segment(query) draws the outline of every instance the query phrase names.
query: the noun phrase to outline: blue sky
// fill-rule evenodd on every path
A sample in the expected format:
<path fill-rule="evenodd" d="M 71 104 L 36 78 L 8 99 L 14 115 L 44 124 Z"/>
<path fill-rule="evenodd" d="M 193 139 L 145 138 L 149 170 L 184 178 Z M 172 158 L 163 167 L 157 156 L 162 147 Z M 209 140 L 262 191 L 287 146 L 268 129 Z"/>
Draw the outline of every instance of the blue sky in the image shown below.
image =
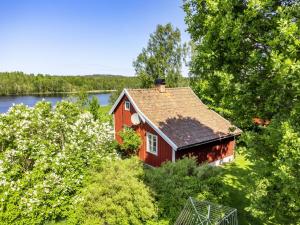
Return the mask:
<path fill-rule="evenodd" d="M 23 71 L 27 73 L 43 73 L 63 75 L 71 74 L 76 75 L 107 73 L 112 74 L 134 75 L 134 70 L 131 63 L 146 45 L 150 34 L 155 30 L 157 24 L 164 24 L 170 22 L 182 31 L 182 40 L 187 41 L 190 36 L 185 32 L 186 26 L 184 22 L 184 13 L 181 7 L 183 0 L 54 0 L 0 0 L 0 71 Z"/>

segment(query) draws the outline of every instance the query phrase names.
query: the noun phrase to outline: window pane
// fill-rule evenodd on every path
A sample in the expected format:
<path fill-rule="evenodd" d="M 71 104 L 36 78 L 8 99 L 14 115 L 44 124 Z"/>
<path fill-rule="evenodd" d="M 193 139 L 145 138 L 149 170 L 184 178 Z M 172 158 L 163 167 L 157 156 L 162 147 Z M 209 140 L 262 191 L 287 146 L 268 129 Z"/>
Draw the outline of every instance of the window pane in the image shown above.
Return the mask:
<path fill-rule="evenodd" d="M 156 154 L 157 152 L 157 136 L 149 133 L 147 133 L 147 151 L 151 152 Z"/>
<path fill-rule="evenodd" d="M 130 110 L 130 102 L 129 101 L 125 101 L 125 110 Z"/>
<path fill-rule="evenodd" d="M 152 138 L 151 134 L 149 134 L 147 135 L 148 139 L 147 137 L 148 141 L 148 149 L 147 150 L 151 152 L 152 146 Z"/>
<path fill-rule="evenodd" d="M 155 154 L 156 152 L 156 145 L 153 145 L 153 148 L 152 150 Z"/>

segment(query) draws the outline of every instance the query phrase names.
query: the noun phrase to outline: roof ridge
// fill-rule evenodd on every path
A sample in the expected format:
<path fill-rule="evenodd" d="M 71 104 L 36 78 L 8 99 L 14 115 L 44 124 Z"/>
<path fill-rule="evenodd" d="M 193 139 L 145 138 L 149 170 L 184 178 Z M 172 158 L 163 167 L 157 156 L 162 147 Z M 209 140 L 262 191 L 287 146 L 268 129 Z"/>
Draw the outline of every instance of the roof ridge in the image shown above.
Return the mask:
<path fill-rule="evenodd" d="M 143 91 L 152 90 L 157 90 L 157 88 L 153 87 L 151 88 L 124 88 L 127 90 L 139 90 Z M 190 89 L 192 88 L 188 86 L 186 87 L 166 87 L 167 90 L 174 89 Z"/>

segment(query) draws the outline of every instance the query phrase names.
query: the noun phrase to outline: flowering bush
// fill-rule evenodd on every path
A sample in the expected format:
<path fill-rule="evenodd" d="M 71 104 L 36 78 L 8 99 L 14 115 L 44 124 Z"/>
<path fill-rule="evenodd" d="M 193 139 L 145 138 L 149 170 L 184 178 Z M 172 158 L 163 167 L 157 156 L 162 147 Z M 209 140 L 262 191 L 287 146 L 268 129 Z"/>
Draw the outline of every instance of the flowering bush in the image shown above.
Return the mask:
<path fill-rule="evenodd" d="M 112 139 L 112 129 L 110 123 L 100 123 L 94 120 L 90 113 L 82 113 L 76 104 L 62 101 L 52 110 L 51 104 L 47 102 L 40 102 L 33 108 L 22 105 L 13 106 L 6 114 L 0 114 L 0 224 L 40 224 L 46 221 L 56 220 L 66 217 L 73 204 L 78 200 L 78 191 L 81 187 L 88 167 L 99 163 L 105 158 L 112 157 L 106 146 Z"/>

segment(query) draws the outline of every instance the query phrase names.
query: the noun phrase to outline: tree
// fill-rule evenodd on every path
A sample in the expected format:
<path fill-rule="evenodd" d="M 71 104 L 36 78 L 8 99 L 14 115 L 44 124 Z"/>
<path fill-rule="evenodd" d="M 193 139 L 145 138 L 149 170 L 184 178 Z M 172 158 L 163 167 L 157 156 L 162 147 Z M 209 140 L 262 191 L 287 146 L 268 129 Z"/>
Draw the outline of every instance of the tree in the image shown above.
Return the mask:
<path fill-rule="evenodd" d="M 100 105 L 97 97 L 95 96 L 93 96 L 91 100 L 88 101 L 88 111 L 92 114 L 94 119 L 96 120 L 100 118 Z"/>
<path fill-rule="evenodd" d="M 182 77 L 181 73 L 182 63 L 185 53 L 185 47 L 181 43 L 181 34 L 179 29 L 175 28 L 169 23 L 165 25 L 158 25 L 155 32 L 151 35 L 147 47 L 142 49 L 142 53 L 139 54 L 137 58 L 133 63 L 136 73 L 139 78 L 141 82 L 142 87 L 150 87 L 154 84 L 154 80 L 158 78 L 165 78 L 167 86 L 172 87 L 178 86 L 180 82 Z"/>
<path fill-rule="evenodd" d="M 188 0 L 183 3 L 186 14 L 186 21 L 194 46 L 194 50 L 191 65 L 191 75 L 193 79 L 193 88 L 202 99 L 219 111 L 224 111 L 243 127 L 249 126 L 253 117 L 258 117 L 270 120 L 275 114 L 289 112 L 299 97 L 297 93 L 299 81 L 300 52 L 299 29 L 299 13 L 300 9 L 298 1 L 275 1 L 271 0 L 259 1 Z"/>
<path fill-rule="evenodd" d="M 242 139 L 247 145 L 247 150 L 244 154 L 258 165 L 255 172 L 250 175 L 255 182 L 250 189 L 248 198 L 251 199 L 251 203 L 247 209 L 250 212 L 257 218 L 259 218 L 263 221 L 267 221 L 277 224 L 300 224 L 299 212 L 300 208 L 300 182 L 299 173 L 300 167 L 299 163 L 300 159 L 300 136 L 299 115 L 300 111 L 294 111 L 285 118 L 279 117 L 273 119 L 271 124 L 265 128 L 261 128 L 260 132 L 246 132 Z"/>
<path fill-rule="evenodd" d="M 300 5 L 299 1 L 287 0 L 280 1 L 266 0 L 251 1 L 201 0 L 187 0 L 183 3 L 186 14 L 186 22 L 194 45 L 191 66 L 191 72 L 193 88 L 200 97 L 213 108 L 228 116 L 244 129 L 242 140 L 247 146 L 245 154 L 257 166 L 256 173 L 252 174 L 255 186 L 249 188 L 256 194 L 249 195 L 251 203 L 248 209 L 254 216 L 259 218 L 267 224 L 298 224 L 300 220 L 298 213 L 300 209 L 299 195 L 300 191 L 300 179 L 296 171 L 299 171 L 299 150 L 300 127 L 299 121 L 300 105 L 300 62 L 299 19 Z M 251 120 L 256 117 L 271 121 L 269 126 L 265 127 L 261 126 L 254 127 Z"/>

